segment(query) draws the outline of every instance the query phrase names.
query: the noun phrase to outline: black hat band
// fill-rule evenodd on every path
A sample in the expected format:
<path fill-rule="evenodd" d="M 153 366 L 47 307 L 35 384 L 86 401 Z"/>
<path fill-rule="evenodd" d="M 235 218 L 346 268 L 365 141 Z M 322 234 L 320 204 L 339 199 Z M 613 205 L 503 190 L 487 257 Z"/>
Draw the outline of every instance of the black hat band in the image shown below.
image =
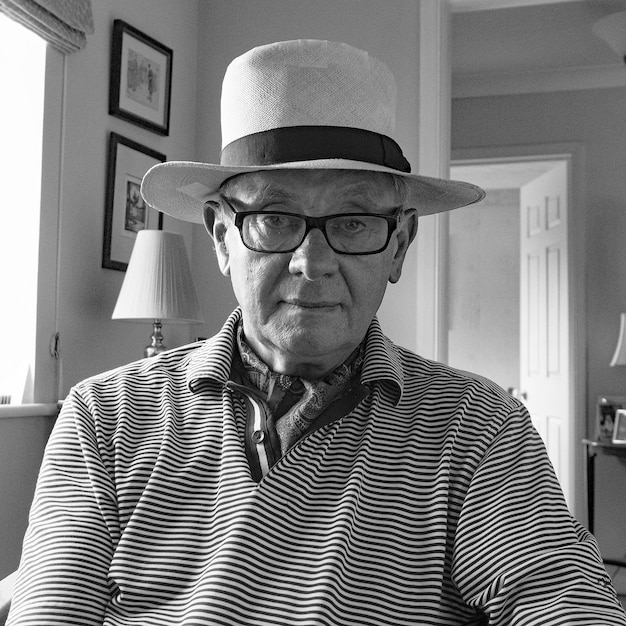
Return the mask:
<path fill-rule="evenodd" d="M 278 128 L 251 134 L 237 139 L 223 148 L 220 161 L 220 165 L 237 167 L 252 166 L 263 166 L 294 162 L 325 159 L 342 159 L 358 161 L 379 165 L 407 173 L 411 171 L 410 164 L 403 155 L 400 146 L 390 137 L 370 131 L 356 128 L 327 126 L 296 126 Z"/>

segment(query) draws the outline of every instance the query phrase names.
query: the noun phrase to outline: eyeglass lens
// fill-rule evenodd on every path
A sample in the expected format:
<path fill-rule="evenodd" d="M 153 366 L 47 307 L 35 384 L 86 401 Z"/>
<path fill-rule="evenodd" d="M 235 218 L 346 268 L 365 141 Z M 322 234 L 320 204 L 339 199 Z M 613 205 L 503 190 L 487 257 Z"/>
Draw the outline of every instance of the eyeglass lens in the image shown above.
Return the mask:
<path fill-rule="evenodd" d="M 364 214 L 332 216 L 326 219 L 323 227 L 328 243 L 335 251 L 351 254 L 370 253 L 384 249 L 388 241 L 389 226 L 386 217 Z M 241 231 L 244 244 L 257 251 L 272 252 L 291 251 L 303 243 L 307 229 L 306 219 L 300 216 L 269 212 L 248 214 L 244 216 Z"/>

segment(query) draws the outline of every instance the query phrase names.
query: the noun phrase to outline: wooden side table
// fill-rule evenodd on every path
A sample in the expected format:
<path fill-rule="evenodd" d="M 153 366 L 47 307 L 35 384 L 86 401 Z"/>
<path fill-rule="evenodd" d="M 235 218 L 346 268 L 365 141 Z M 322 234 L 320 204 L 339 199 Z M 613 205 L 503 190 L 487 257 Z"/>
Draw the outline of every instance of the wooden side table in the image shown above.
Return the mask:
<path fill-rule="evenodd" d="M 585 473 L 584 474 L 586 490 L 587 515 L 589 531 L 593 534 L 594 530 L 595 500 L 595 462 L 597 454 L 615 456 L 626 457 L 626 445 L 614 444 L 610 442 L 601 442 L 587 439 L 583 439 L 582 442 L 586 451 Z M 626 561 L 618 559 L 604 559 L 605 564 L 621 567 L 626 567 Z"/>

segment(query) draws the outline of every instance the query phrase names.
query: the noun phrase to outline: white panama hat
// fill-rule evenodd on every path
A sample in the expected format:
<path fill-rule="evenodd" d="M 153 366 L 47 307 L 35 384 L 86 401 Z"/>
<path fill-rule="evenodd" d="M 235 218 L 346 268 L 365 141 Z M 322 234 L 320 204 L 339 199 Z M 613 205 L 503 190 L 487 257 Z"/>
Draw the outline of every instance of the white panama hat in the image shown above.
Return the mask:
<path fill-rule="evenodd" d="M 141 190 L 145 201 L 151 206 L 176 218 L 202 224 L 205 203 L 214 196 L 222 183 L 236 174 L 265 170 L 286 169 L 325 169 L 385 172 L 401 176 L 407 181 L 410 192 L 410 205 L 423 215 L 446 211 L 480 201 L 484 196 L 484 190 L 468 183 L 410 174 L 410 166 L 397 143 L 391 138 L 395 130 L 396 84 L 390 70 L 379 60 L 365 52 L 343 43 L 315 40 L 292 40 L 256 47 L 233 60 L 227 68 L 222 87 L 221 110 L 222 145 L 220 164 L 183 161 L 170 161 L 156 165 L 145 174 Z"/>

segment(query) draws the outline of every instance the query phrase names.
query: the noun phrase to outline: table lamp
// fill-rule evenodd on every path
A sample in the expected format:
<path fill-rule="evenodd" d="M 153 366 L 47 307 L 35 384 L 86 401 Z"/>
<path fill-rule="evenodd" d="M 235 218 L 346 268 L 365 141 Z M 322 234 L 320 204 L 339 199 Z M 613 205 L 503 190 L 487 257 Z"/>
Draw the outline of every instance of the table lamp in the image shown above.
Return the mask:
<path fill-rule="evenodd" d="M 142 230 L 138 232 L 125 276 L 112 317 L 119 320 L 148 321 L 153 322 L 153 332 L 150 343 L 145 349 L 144 356 L 150 357 L 166 350 L 161 330 L 163 321 L 174 323 L 194 323 L 203 321 L 193 281 L 182 235 L 160 230 Z"/>
<path fill-rule="evenodd" d="M 620 329 L 616 349 L 610 364 L 609 366 L 626 365 L 626 313 L 621 313 L 620 318 Z"/>

